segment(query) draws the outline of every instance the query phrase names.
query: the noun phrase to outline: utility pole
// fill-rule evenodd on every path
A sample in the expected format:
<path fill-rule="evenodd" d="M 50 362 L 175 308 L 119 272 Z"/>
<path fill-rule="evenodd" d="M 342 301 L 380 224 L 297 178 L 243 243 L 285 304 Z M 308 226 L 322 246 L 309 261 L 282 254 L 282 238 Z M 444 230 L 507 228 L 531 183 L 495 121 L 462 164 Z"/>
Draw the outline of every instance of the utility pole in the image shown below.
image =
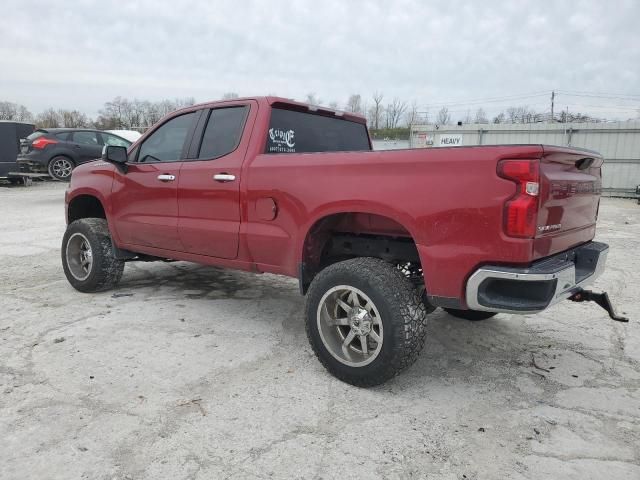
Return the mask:
<path fill-rule="evenodd" d="M 555 121 L 554 120 L 554 107 L 555 91 L 552 91 L 551 98 L 551 122 Z"/>

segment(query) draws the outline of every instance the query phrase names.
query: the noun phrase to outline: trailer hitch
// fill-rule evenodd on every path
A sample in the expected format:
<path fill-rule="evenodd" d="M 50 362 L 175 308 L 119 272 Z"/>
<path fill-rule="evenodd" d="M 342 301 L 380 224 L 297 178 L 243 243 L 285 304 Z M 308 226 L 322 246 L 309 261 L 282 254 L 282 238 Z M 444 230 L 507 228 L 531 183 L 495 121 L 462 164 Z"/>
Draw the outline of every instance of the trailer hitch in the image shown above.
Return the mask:
<path fill-rule="evenodd" d="M 592 301 L 594 302 L 607 311 L 611 319 L 621 322 L 629 322 L 628 318 L 617 314 L 606 292 L 598 293 L 588 290 L 581 289 L 568 298 L 570 300 L 576 302 L 587 302 Z"/>

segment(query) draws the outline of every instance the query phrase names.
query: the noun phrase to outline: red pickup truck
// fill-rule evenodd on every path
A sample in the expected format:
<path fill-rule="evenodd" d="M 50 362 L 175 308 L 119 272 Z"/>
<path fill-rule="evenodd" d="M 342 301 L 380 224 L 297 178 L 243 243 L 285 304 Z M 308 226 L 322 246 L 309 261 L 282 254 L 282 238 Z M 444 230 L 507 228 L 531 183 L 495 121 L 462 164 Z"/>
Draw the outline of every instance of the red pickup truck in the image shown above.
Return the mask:
<path fill-rule="evenodd" d="M 317 357 L 332 374 L 353 385 L 368 386 L 382 383 L 415 361 L 425 341 L 426 316 L 438 306 L 457 317 L 480 321 L 501 312 L 534 314 L 565 298 L 588 300 L 580 288 L 603 272 L 608 246 L 594 241 L 601 186 L 601 156 L 591 151 L 536 145 L 482 146 L 386 151 L 373 151 L 364 118 L 271 96 L 200 104 L 169 114 L 130 147 L 106 146 L 101 159 L 75 168 L 66 197 L 67 228 L 62 244 L 62 263 L 70 285 L 85 293 L 114 287 L 120 281 L 126 261 L 168 259 L 297 277 L 301 293 L 306 295 L 306 332 Z"/>

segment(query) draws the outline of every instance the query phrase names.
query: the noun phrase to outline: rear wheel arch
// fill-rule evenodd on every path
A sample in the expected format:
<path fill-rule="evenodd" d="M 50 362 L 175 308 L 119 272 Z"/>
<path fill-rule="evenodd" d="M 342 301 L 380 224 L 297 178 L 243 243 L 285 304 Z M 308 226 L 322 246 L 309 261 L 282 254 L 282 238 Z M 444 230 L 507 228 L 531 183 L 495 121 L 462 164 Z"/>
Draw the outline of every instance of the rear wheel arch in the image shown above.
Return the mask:
<path fill-rule="evenodd" d="M 344 211 L 326 215 L 316 220 L 307 230 L 302 243 L 299 257 L 299 281 L 301 293 L 305 294 L 314 277 L 321 271 L 331 264 L 351 258 L 366 257 L 380 258 L 396 264 L 403 260 L 411 263 L 417 268 L 421 268 L 415 238 L 408 228 L 390 216 L 377 213 L 357 211 Z M 336 240 L 340 241 L 343 245 L 336 245 Z M 352 245 L 344 245 L 345 242 Z M 349 246 L 353 249 L 349 252 Z"/>

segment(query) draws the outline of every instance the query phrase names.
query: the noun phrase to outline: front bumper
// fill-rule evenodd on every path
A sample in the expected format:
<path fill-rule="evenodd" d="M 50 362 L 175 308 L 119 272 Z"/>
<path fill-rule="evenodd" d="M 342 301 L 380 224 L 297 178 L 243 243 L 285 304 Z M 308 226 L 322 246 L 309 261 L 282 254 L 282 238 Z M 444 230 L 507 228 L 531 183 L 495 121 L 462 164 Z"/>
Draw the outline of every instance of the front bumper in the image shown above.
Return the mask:
<path fill-rule="evenodd" d="M 467 281 L 466 294 L 467 306 L 473 310 L 527 314 L 539 312 L 561 300 L 569 297 L 600 276 L 604 270 L 609 246 L 599 242 L 590 242 L 577 248 L 534 262 L 530 267 L 520 268 L 497 266 L 485 266 L 475 271 Z"/>

